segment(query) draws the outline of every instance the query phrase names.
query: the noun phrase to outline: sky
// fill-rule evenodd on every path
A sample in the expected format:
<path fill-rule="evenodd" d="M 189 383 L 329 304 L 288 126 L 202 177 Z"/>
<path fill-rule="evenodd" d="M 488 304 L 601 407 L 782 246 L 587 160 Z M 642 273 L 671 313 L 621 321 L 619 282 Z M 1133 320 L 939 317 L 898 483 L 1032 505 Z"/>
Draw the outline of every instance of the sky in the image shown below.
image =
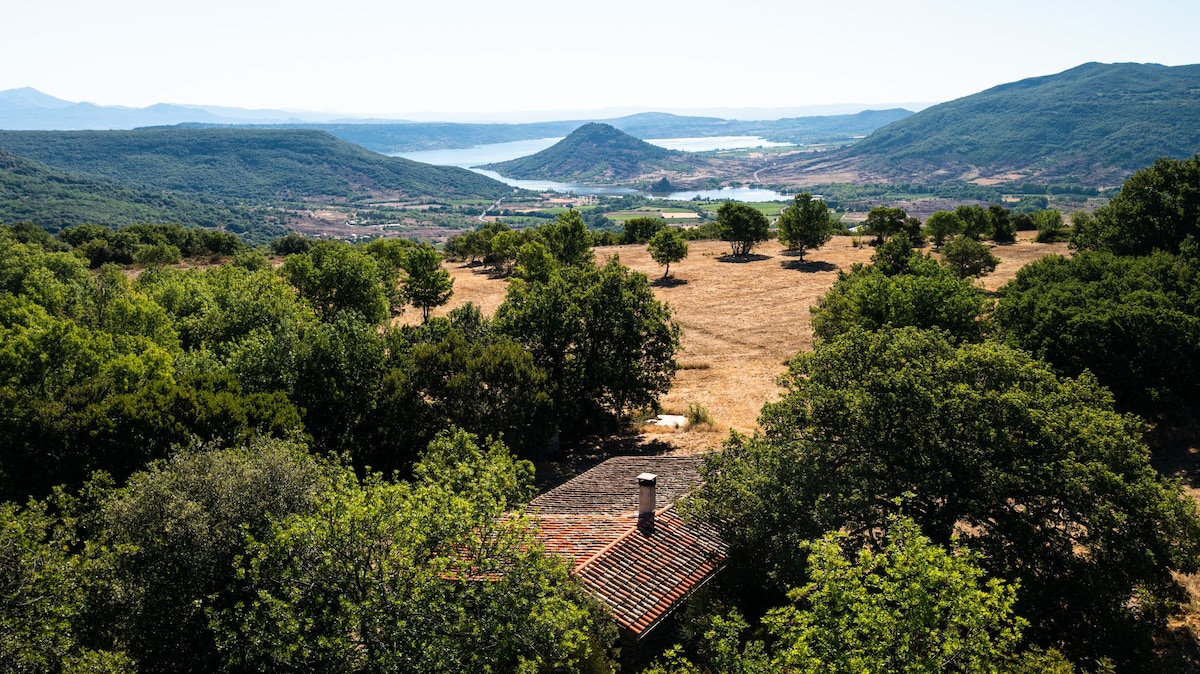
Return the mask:
<path fill-rule="evenodd" d="M 0 90 L 29 86 L 66 100 L 141 107 L 161 102 L 314 111 L 420 119 L 497 119 L 536 112 L 609 109 L 666 111 L 946 101 L 1019 79 L 1055 73 L 1088 62 L 1149 62 L 1173 65 L 1200 63 L 1200 3 L 1191 1 L 1011 0 L 1005 2 L 869 0 L 609 0 L 585 3 L 568 0 L 208 0 L 203 3 L 169 0 L 11 0 L 4 10 Z"/>

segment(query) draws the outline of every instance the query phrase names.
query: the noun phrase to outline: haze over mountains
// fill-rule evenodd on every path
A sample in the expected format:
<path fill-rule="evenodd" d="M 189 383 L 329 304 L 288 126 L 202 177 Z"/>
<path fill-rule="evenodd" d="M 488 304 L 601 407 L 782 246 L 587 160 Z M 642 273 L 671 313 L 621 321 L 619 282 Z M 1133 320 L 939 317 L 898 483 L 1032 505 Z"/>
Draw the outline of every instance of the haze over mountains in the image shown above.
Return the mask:
<path fill-rule="evenodd" d="M 194 121 L 186 126 L 120 131 L 0 131 L 0 218 L 36 219 L 54 227 L 90 220 L 113 225 L 148 219 L 200 224 L 244 222 L 250 216 L 237 208 L 264 206 L 281 199 L 297 203 L 347 203 L 363 199 L 497 199 L 513 191 L 507 186 L 467 170 L 432 166 L 376 154 L 565 136 L 567 140 L 541 153 L 495 167 L 514 177 L 645 186 L 666 177 L 673 184 L 757 183 L 788 191 L 819 184 L 879 182 L 1025 184 L 1114 187 L 1134 171 L 1161 157 L 1186 158 L 1200 151 L 1200 65 L 1176 66 L 1088 63 L 1061 73 L 1005 84 L 913 114 L 905 110 L 864 111 L 854 114 L 753 121 L 644 112 L 597 124 L 576 120 L 518 124 L 269 122 L 277 111 L 234 111 L 246 121 L 232 126 L 221 110 L 159 106 L 138 110 L 70 103 L 27 88 L 0 92 L 0 128 L 13 128 L 25 113 L 28 123 L 106 115 L 165 124 L 186 113 Z M 647 138 L 748 135 L 801 144 L 817 139 L 865 138 L 838 151 L 777 153 L 737 160 L 669 151 L 643 142 Z"/>
<path fill-rule="evenodd" d="M 586 121 L 612 121 L 656 111 L 644 109 L 614 108 L 591 110 L 515 112 L 511 113 L 449 113 L 436 117 L 428 113 L 407 115 L 358 115 L 309 111 L 239 108 L 224 106 L 159 103 L 148 107 L 107 106 L 61 99 L 29 87 L 0 91 L 0 129 L 21 130 L 125 130 L 146 126 L 198 123 L 217 124 L 462 124 L 477 126 L 520 126 L 546 123 L 573 124 L 566 132 L 550 134 L 560 136 Z M 716 107 L 699 110 L 670 110 L 671 116 L 693 117 L 698 116 L 734 121 L 749 120 L 776 120 L 801 117 L 847 116 L 870 110 L 919 110 L 933 104 L 926 102 L 877 105 L 855 104 L 834 104 L 765 108 Z M 423 148 L 401 148 L 404 151 Z"/>

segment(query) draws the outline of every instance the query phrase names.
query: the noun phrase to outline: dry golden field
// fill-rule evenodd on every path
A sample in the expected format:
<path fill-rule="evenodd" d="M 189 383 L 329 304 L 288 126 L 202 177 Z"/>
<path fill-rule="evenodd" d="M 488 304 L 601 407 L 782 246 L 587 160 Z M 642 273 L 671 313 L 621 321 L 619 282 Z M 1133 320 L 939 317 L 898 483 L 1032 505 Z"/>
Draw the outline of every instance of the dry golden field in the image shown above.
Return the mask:
<path fill-rule="evenodd" d="M 618 255 L 622 263 L 651 277 L 657 297 L 668 303 L 682 327 L 682 352 L 677 356 L 680 367 L 671 390 L 662 401 L 666 412 L 682 414 L 690 402 L 705 404 L 717 423 L 709 432 L 652 432 L 654 438 L 682 451 L 697 451 L 719 444 L 731 428 L 744 432 L 753 432 L 761 405 L 779 395 L 775 380 L 784 369 L 786 361 L 798 351 L 812 349 L 811 308 L 836 280 L 838 270 L 848 270 L 855 262 L 868 262 L 873 250 L 870 246 L 853 247 L 851 237 L 835 237 L 829 244 L 806 255 L 804 262 L 784 253 L 776 240 L 759 246 L 750 262 L 728 262 L 729 244 L 718 241 L 691 242 L 688 258 L 671 266 L 672 278 L 662 283 L 663 268 L 652 261 L 643 245 L 596 248 L 598 263 Z M 447 267 L 455 277 L 454 295 L 449 305 L 438 310 L 438 315 L 469 301 L 477 304 L 490 316 L 504 298 L 507 280 L 490 277 L 485 270 L 451 263 Z M 1026 238 L 1014 244 L 993 247 L 1002 264 L 982 282 L 991 291 L 1008 281 L 1022 265 L 1048 254 L 1066 254 L 1066 244 L 1036 244 Z M 412 310 L 401 317 L 408 322 L 420 321 L 419 313 Z"/>

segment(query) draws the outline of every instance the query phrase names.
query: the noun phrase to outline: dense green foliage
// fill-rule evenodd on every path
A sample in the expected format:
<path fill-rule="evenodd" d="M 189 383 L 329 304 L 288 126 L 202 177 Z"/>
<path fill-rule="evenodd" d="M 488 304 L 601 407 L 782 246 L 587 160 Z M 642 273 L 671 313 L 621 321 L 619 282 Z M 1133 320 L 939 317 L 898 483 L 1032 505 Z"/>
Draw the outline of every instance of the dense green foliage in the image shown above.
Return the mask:
<path fill-rule="evenodd" d="M 1193 572 L 1200 564 L 1200 523 L 1194 502 L 1152 468 L 1136 422 L 1111 411 L 1111 396 L 1090 377 L 1063 380 L 1025 353 L 990 343 L 956 345 L 939 333 L 906 328 L 869 332 L 854 329 L 794 359 L 782 381 L 788 390 L 781 401 L 763 407 L 763 435 L 733 438 L 711 462 L 695 508 L 720 526 L 734 548 L 737 567 L 778 589 L 806 583 L 805 558 L 794 553 L 800 544 L 830 531 L 845 531 L 857 544 L 869 544 L 901 508 L 935 543 L 946 544 L 956 534 L 961 544 L 979 553 L 979 563 L 989 575 L 1020 583 L 1016 613 L 1029 621 L 1031 643 L 1057 647 L 1081 661 L 1104 656 L 1135 663 L 1180 597 L 1171 571 Z"/>
<path fill-rule="evenodd" d="M 812 310 L 813 333 L 818 340 L 829 340 L 854 329 L 876 330 L 886 327 L 938 328 L 961 340 L 980 341 L 986 328 L 981 319 L 991 304 L 982 290 L 956 277 L 952 270 L 926 255 L 919 254 L 898 238 L 881 245 L 870 266 L 856 265 L 852 272 L 839 271 L 838 279 Z M 900 251 L 896 256 L 887 256 L 894 247 Z"/>
<path fill-rule="evenodd" d="M 740 202 L 727 201 L 719 207 L 716 224 L 721 240 L 730 242 L 732 256 L 745 256 L 751 253 L 755 245 L 770 238 L 769 222 L 762 212 L 750 205 Z"/>
<path fill-rule="evenodd" d="M 740 646 L 737 631 L 745 625 L 738 615 L 714 618 L 706 635 L 711 671 L 749 674 L 775 672 L 856 674 L 862 672 L 894 672 L 918 674 L 1013 671 L 1022 658 L 1014 656 L 1024 621 L 1012 614 L 1017 588 L 997 579 L 986 579 L 975 554 L 961 547 L 951 552 L 922 536 L 916 523 L 907 517 L 896 517 L 891 520 L 877 551 L 868 546 L 855 550 L 844 534 L 831 533 L 797 551 L 808 554 L 808 583 L 788 591 L 789 604 L 772 609 L 762 622 L 770 636 L 770 645 L 755 640 Z M 674 654 L 651 672 L 683 674 L 700 670 Z"/>
<path fill-rule="evenodd" d="M 659 217 L 648 217 L 644 216 L 631 218 L 625 221 L 622 242 L 627 244 L 640 243 L 646 243 L 660 230 L 666 227 L 666 221 Z"/>
<path fill-rule="evenodd" d="M 484 166 L 512 178 L 569 181 L 604 181 L 633 179 L 655 169 L 686 165 L 690 161 L 702 161 L 698 159 L 689 159 L 688 153 L 673 151 L 642 141 L 607 124 L 589 123 L 580 127 L 551 147 L 529 156 Z"/>
<path fill-rule="evenodd" d="M 806 250 L 821 248 L 833 235 L 834 230 L 829 217 L 828 209 L 823 200 L 813 198 L 809 193 L 805 192 L 795 196 L 791 205 L 781 211 L 777 224 L 779 241 L 790 251 L 795 251 L 802 260 Z"/>
<path fill-rule="evenodd" d="M 319 131 L 173 128 L 148 128 L 131 131 L 19 131 L 0 134 L 0 148 L 63 171 L 141 189 L 163 190 L 253 204 L 362 196 L 380 193 L 411 198 L 434 195 L 444 198 L 497 198 L 511 193 L 511 187 L 461 168 L 426 165 L 400 158 L 382 156 Z"/>
<path fill-rule="evenodd" d="M 460 431 L 439 436 L 430 446 L 410 483 L 393 484 L 372 476 L 361 482 L 348 472 L 338 474 L 310 513 L 276 519 L 271 529 L 248 540 L 246 556 L 237 561 L 238 572 L 249 593 L 247 599 L 216 615 L 217 630 L 234 666 L 251 670 L 365 672 L 561 671 L 580 669 L 587 660 L 604 658 L 602 634 L 610 640 L 615 629 L 570 580 L 564 565 L 543 555 L 528 521 L 510 513 L 532 497 L 532 465 L 514 461 L 501 444 L 478 447 L 472 437 Z"/>
<path fill-rule="evenodd" d="M 615 256 L 603 267 L 561 267 L 544 280 L 511 280 L 504 304 L 496 312 L 496 329 L 528 347 L 537 365 L 546 371 L 554 408 L 555 429 L 568 429 L 601 422 L 637 409 L 654 407 L 659 395 L 667 391 L 677 366 L 674 356 L 679 344 L 679 326 L 671 320 L 670 310 L 654 297 L 645 274 L 628 271 Z"/>
<path fill-rule="evenodd" d="M 1186 238 L 1200 239 L 1200 154 L 1187 159 L 1177 160 L 1162 158 L 1149 167 L 1135 172 L 1123 185 L 1120 193 L 1077 227 L 1071 244 L 1079 249 L 1108 251 L 1121 255 L 1145 255 L 1159 250 L 1177 254 Z"/>
<path fill-rule="evenodd" d="M 1200 69 L 1196 64 L 1173 67 L 1132 63 L 1110 64 L 1088 63 L 1055 75 L 1025 79 L 934 106 L 882 128 L 848 150 L 849 155 L 871 169 L 894 177 L 935 179 L 939 176 L 957 176 L 978 167 L 990 175 L 1015 171 L 1032 172 L 1041 182 L 1070 177 L 1090 186 L 1113 185 L 1133 171 L 1163 157 L 1190 157 L 1200 145 L 1200 106 L 1196 106 L 1194 90 Z"/>
<path fill-rule="evenodd" d="M 1164 253 L 1138 258 L 1125 258 L 1106 253 L 1081 253 L 1070 259 L 1049 257 L 1020 269 L 1014 280 L 1003 288 L 995 314 L 996 325 L 1009 343 L 1026 350 L 1073 377 L 1087 370 L 1112 391 L 1120 407 L 1153 419 L 1185 414 L 1200 402 L 1200 384 L 1194 374 L 1200 366 L 1200 307 L 1196 306 L 1199 278 L 1196 260 L 1175 258 Z"/>
<path fill-rule="evenodd" d="M 213 228 L 222 227 L 241 233 L 252 233 L 260 237 L 276 235 L 282 231 L 274 222 L 274 215 L 264 210 L 220 203 L 219 199 L 201 195 L 179 195 L 122 184 L 63 170 L 57 170 L 0 149 L 0 222 L 14 223 L 30 221 L 51 231 L 87 223 L 116 227 L 148 222 L 165 222 Z"/>
<path fill-rule="evenodd" d="M 995 270 L 1000 261 L 990 250 L 987 245 L 968 236 L 963 235 L 956 237 L 944 246 L 942 250 L 942 257 L 944 261 L 954 272 L 957 278 L 962 279 L 977 277 L 981 277 Z"/>

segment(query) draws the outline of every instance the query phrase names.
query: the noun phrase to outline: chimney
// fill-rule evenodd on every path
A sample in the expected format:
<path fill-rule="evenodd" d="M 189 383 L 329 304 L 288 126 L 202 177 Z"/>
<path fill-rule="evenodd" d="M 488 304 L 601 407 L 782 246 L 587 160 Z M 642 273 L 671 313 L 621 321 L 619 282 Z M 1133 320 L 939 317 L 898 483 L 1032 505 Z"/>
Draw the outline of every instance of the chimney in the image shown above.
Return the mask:
<path fill-rule="evenodd" d="M 641 473 L 637 478 L 639 489 L 638 528 L 647 531 L 654 531 L 654 516 L 656 508 L 656 491 L 657 475 L 648 473 Z"/>

